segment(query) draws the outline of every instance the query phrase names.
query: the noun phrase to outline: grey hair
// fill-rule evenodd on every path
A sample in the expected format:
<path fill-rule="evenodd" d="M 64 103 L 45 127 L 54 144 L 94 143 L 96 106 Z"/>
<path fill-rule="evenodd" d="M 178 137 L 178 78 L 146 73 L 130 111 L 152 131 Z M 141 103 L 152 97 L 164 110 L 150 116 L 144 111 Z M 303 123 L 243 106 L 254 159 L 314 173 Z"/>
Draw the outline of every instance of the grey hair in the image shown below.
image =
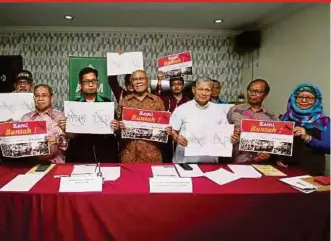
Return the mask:
<path fill-rule="evenodd" d="M 213 82 L 212 79 L 206 76 L 202 76 L 200 77 L 199 77 L 195 80 L 194 84 L 195 88 L 198 84 L 203 83 L 209 82 L 212 86 Z"/>

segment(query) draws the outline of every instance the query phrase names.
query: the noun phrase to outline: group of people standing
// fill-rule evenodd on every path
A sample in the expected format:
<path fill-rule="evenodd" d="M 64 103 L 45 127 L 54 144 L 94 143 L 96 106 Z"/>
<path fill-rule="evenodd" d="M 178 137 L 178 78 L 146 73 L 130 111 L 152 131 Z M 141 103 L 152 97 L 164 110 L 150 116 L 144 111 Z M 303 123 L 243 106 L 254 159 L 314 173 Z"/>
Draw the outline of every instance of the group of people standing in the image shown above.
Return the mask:
<path fill-rule="evenodd" d="M 321 90 L 312 83 L 299 84 L 292 92 L 288 101 L 287 111 L 280 118 L 263 106 L 263 102 L 270 92 L 269 84 L 264 79 L 256 79 L 250 82 L 247 88 L 247 103 L 234 105 L 227 114 L 221 113 L 216 106 L 227 102 L 219 97 L 221 88 L 220 82 L 206 77 L 198 77 L 192 88 L 193 100 L 183 94 L 185 80 L 181 77 L 171 77 L 169 81 L 171 91 L 171 95 L 165 95 L 161 83 L 165 78 L 164 73 L 158 71 L 157 76 L 158 81 L 156 89 L 152 94 L 149 90 L 150 79 L 145 71 L 138 70 L 129 75 L 125 75 L 125 86 L 121 87 L 118 82 L 118 76 L 109 76 L 108 80 L 118 105 L 115 115 L 115 119 L 110 122 L 108 127 L 114 130 L 114 134 L 101 135 L 97 134 L 78 134 L 66 132 L 66 118 L 62 112 L 53 108 L 53 91 L 50 86 L 43 84 L 34 86 L 32 75 L 29 71 L 23 71 L 17 75 L 15 85 L 15 92 L 34 92 L 35 110 L 23 116 L 22 120 L 46 120 L 48 135 L 47 140 L 50 147 L 50 155 L 34 157 L 23 161 L 50 162 L 54 163 L 71 162 L 87 163 L 92 162 L 112 162 L 135 163 L 141 162 L 210 163 L 228 162 L 237 163 L 277 163 L 284 166 L 291 165 L 296 165 L 313 175 L 323 175 L 325 167 L 325 154 L 330 154 L 330 119 L 323 110 L 323 102 Z M 241 124 L 242 119 L 295 121 L 293 155 L 287 157 L 258 152 L 239 151 Z M 185 129 L 187 125 L 193 123 L 199 123 L 203 125 L 222 124 L 235 124 L 235 129 L 230 141 L 234 145 L 232 158 L 224 158 L 205 156 L 188 157 L 183 154 L 188 142 L 185 136 Z M 126 127 L 122 121 L 122 114 L 125 107 L 145 110 L 162 111 L 172 112 L 170 123 L 166 130 L 170 140 L 166 144 L 156 142 L 136 139 L 122 139 L 120 132 Z M 98 72 L 95 68 L 86 67 L 81 70 L 78 76 L 82 95 L 74 101 L 83 102 L 110 102 L 111 100 L 102 96 L 97 92 L 99 83 L 98 78 Z M 3 158 L 6 161 L 17 161 Z"/>

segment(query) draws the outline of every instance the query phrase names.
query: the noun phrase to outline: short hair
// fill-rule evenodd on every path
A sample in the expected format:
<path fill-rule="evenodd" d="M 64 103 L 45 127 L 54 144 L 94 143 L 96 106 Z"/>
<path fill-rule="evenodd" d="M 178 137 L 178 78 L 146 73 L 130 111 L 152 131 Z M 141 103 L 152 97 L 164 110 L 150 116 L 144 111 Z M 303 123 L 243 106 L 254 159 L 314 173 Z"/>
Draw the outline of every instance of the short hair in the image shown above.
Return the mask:
<path fill-rule="evenodd" d="M 169 82 L 171 86 L 172 84 L 172 82 L 175 81 L 181 81 L 182 83 L 183 84 L 184 84 L 184 80 L 183 77 L 179 76 L 171 76 Z"/>
<path fill-rule="evenodd" d="M 219 84 L 221 88 L 221 82 L 215 79 L 211 79 L 212 82 L 215 83 Z"/>
<path fill-rule="evenodd" d="M 266 80 L 262 79 L 256 79 L 252 80 L 249 84 L 248 83 L 247 90 L 249 90 L 250 86 L 255 83 L 260 82 L 264 83 L 265 89 L 264 88 L 265 95 L 268 95 L 270 91 L 270 87 Z"/>
<path fill-rule="evenodd" d="M 94 73 L 97 79 L 98 77 L 98 72 L 95 68 L 89 67 L 84 67 L 79 73 L 79 81 L 81 82 L 83 80 L 83 76 L 86 74 L 90 73 Z"/>
<path fill-rule="evenodd" d="M 32 92 L 35 92 L 38 88 L 42 87 L 47 88 L 51 96 L 53 96 L 53 91 L 52 87 L 48 86 L 50 85 L 44 84 L 39 84 L 34 87 L 34 91 Z"/>
<path fill-rule="evenodd" d="M 204 82 L 208 82 L 212 84 L 213 83 L 212 79 L 206 76 L 200 76 L 202 77 L 198 77 L 195 81 L 193 86 L 196 87 L 199 83 Z"/>
<path fill-rule="evenodd" d="M 132 81 L 133 75 L 139 72 L 141 72 L 145 74 L 147 78 L 148 76 L 145 70 L 136 70 L 133 72 L 132 73 L 130 77 L 130 81 Z"/>
<path fill-rule="evenodd" d="M 131 82 L 130 78 L 131 80 L 131 74 L 126 74 L 124 78 L 125 80 L 125 86 L 126 86 L 131 84 L 130 80 Z"/>

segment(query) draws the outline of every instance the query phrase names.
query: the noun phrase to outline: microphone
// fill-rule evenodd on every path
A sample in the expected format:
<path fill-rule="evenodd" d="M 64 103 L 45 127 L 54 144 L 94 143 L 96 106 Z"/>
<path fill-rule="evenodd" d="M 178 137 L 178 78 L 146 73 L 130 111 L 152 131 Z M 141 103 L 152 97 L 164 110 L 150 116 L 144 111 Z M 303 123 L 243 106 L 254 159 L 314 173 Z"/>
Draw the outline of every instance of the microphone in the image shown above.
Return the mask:
<path fill-rule="evenodd" d="M 97 171 L 97 177 L 101 177 L 104 182 L 104 180 L 103 175 L 101 171 L 101 167 L 100 162 L 97 161 L 96 153 L 95 149 L 95 145 L 93 143 L 93 148 L 94 160 L 96 164 L 96 170 L 94 171 Z"/>

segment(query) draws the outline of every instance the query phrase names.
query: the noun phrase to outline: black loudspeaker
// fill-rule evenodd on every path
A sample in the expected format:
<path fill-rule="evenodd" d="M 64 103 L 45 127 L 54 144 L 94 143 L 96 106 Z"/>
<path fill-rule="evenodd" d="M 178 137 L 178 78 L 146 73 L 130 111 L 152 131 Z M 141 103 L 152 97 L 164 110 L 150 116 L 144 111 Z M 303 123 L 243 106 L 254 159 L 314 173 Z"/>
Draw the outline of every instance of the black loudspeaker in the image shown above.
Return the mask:
<path fill-rule="evenodd" d="M 255 31 L 245 31 L 235 37 L 234 42 L 234 51 L 239 54 L 244 54 L 249 53 L 255 50 L 260 48 L 261 44 L 261 31 L 257 30 L 253 30 Z"/>
<path fill-rule="evenodd" d="M 13 91 L 14 89 L 14 81 L 16 76 L 23 68 L 23 60 L 22 56 L 18 55 L 14 55 L 16 56 L 0 56 L 0 93 L 8 93 Z"/>

